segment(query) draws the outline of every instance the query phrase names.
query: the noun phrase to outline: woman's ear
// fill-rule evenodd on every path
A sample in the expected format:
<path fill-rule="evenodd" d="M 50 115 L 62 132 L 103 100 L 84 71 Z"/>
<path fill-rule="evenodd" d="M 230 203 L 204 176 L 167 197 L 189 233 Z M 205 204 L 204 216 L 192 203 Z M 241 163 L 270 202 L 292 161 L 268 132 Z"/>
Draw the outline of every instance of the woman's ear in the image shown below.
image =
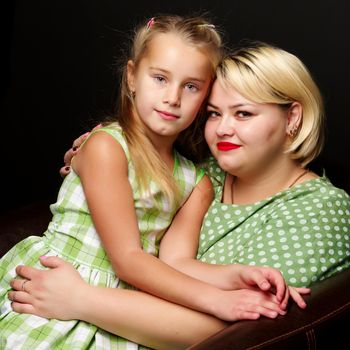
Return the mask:
<path fill-rule="evenodd" d="M 127 63 L 127 80 L 129 89 L 131 93 L 135 93 L 135 65 L 133 61 L 131 60 L 130 59 Z"/>
<path fill-rule="evenodd" d="M 300 128 L 302 123 L 302 119 L 303 111 L 301 104 L 298 102 L 293 102 L 289 108 L 288 111 L 286 130 L 287 135 L 294 137 L 298 132 Z"/>

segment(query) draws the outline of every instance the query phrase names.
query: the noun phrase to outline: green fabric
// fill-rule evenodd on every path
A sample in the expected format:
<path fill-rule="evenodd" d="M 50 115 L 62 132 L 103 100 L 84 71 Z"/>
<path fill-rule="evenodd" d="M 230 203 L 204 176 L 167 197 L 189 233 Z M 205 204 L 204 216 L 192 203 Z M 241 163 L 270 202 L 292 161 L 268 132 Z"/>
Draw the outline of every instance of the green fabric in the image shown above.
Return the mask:
<path fill-rule="evenodd" d="M 49 320 L 31 315 L 19 314 L 12 311 L 10 302 L 7 297 L 7 293 L 10 289 L 9 282 L 16 276 L 15 267 L 20 264 L 43 268 L 39 261 L 39 257 L 43 255 L 57 255 L 72 263 L 84 279 L 92 285 L 119 288 L 133 288 L 116 277 L 93 224 L 79 177 L 73 171 L 65 178 L 58 195 L 57 202 L 51 206 L 53 217 L 43 237 L 29 237 L 20 242 L 0 259 L 0 349 L 70 349 L 98 349 L 102 350 L 111 349 L 142 349 L 143 347 L 103 331 L 94 326 L 81 321 L 67 321 Z M 128 161 L 128 176 L 134 195 L 134 201 L 140 232 L 140 238 L 144 250 L 153 255 L 157 256 L 161 239 L 180 206 L 171 206 L 153 181 L 148 192 L 140 193 L 135 177 L 135 173 L 126 142 L 119 126 L 115 124 L 101 129 L 95 132 L 106 132 L 113 136 L 116 140 L 122 146 Z M 174 151 L 175 163 L 173 173 L 180 190 L 183 204 L 192 191 L 198 180 L 200 171 L 191 162 Z M 155 204 L 155 200 L 160 204 L 159 209 Z"/>
<path fill-rule="evenodd" d="M 197 258 L 204 262 L 216 264 L 230 264 L 239 263 L 243 264 L 271 266 L 280 270 L 289 284 L 296 286 L 309 286 L 313 283 L 331 276 L 338 272 L 350 267 L 350 197 L 346 192 L 333 186 L 325 176 L 317 179 L 307 181 L 277 194 L 269 198 L 250 205 L 238 205 L 222 204 L 221 199 L 225 174 L 212 158 L 207 169 L 215 188 L 215 198 L 205 218 L 201 232 L 198 254 Z"/>

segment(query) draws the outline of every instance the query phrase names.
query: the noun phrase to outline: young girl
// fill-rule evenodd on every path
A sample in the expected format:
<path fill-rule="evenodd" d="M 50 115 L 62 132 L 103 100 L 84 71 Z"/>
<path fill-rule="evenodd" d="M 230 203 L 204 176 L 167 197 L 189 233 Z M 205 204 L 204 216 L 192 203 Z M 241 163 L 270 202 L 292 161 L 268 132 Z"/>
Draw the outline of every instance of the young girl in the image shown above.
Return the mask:
<path fill-rule="evenodd" d="M 174 149 L 175 142 L 184 155 L 193 157 L 200 156 L 201 111 L 213 80 L 216 67 L 221 59 L 221 40 L 213 25 L 200 18 L 164 17 L 153 18 L 136 32 L 130 56 L 123 73 L 117 122 L 107 124 L 92 133 L 72 162 L 72 171 L 65 179 L 59 193 L 57 202 L 51 207 L 54 216 L 43 237 L 31 237 L 19 243 L 3 257 L 0 264 L 1 298 L 0 349 L 32 348 L 39 349 L 81 349 L 85 348 L 104 349 L 120 347 L 132 349 L 138 346 L 82 321 L 60 321 L 12 312 L 10 302 L 6 296 L 17 265 L 22 264 L 39 267 L 39 256 L 57 255 L 72 263 L 86 281 L 92 285 L 125 289 L 136 288 L 167 300 L 217 317 L 224 320 L 254 319 L 262 315 L 272 318 L 284 313 L 289 294 L 281 274 L 275 269 L 233 265 L 225 267 L 221 275 L 208 275 L 193 263 L 198 243 L 198 235 L 203 217 L 211 202 L 213 193 L 211 183 L 201 170 Z M 224 323 L 218 320 L 211 323 L 213 332 L 223 327 Z M 166 244 L 159 255 L 159 243 L 166 231 Z M 21 288 L 23 292 L 30 288 L 30 281 L 23 281 Z M 269 291 L 272 286 L 276 294 L 259 292 L 255 289 Z M 300 305 L 305 306 L 298 294 L 295 298 Z M 239 288 L 251 288 L 246 291 L 232 291 Z"/>

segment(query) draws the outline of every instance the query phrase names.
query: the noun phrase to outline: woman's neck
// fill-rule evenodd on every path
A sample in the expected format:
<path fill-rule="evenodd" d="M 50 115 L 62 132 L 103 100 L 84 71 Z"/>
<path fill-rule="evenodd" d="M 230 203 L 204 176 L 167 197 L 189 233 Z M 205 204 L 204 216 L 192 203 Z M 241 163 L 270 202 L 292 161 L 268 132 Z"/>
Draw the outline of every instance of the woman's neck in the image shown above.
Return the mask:
<path fill-rule="evenodd" d="M 277 193 L 292 187 L 307 180 L 318 177 L 317 175 L 307 169 L 302 168 L 300 164 L 292 162 L 286 166 L 276 169 L 270 169 L 273 171 L 260 172 L 254 176 L 250 175 L 235 176 L 230 174 L 226 174 L 223 199 L 224 203 L 241 204 L 251 204 L 267 198 L 276 194 Z"/>

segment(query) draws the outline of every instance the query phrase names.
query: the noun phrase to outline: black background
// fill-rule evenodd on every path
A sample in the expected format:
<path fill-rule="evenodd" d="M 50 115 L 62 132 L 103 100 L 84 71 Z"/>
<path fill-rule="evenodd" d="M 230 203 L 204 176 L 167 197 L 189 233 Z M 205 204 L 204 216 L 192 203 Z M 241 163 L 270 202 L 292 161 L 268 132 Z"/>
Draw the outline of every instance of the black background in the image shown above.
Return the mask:
<path fill-rule="evenodd" d="M 113 0 L 19 0 L 0 5 L 2 50 L 0 115 L 1 119 L 1 197 L 0 212 L 40 200 L 54 201 L 62 180 L 58 172 L 63 163 L 63 156 L 75 138 L 92 127 L 112 107 L 116 92 L 116 62 L 124 46 L 126 36 L 140 20 L 161 13 L 193 14 L 207 12 L 210 18 L 227 33 L 226 43 L 233 45 L 243 39 L 257 39 L 275 44 L 297 55 L 306 63 L 320 87 L 325 99 L 327 116 L 327 141 L 325 150 L 316 165 L 320 168 L 325 168 L 327 175 L 335 185 L 349 190 L 350 184 L 349 141 L 350 107 L 349 103 L 350 63 L 348 54 L 350 47 L 349 5 L 347 1 L 298 0 L 290 1 L 217 1 L 148 1 L 137 6 L 133 1 L 125 2 Z"/>

